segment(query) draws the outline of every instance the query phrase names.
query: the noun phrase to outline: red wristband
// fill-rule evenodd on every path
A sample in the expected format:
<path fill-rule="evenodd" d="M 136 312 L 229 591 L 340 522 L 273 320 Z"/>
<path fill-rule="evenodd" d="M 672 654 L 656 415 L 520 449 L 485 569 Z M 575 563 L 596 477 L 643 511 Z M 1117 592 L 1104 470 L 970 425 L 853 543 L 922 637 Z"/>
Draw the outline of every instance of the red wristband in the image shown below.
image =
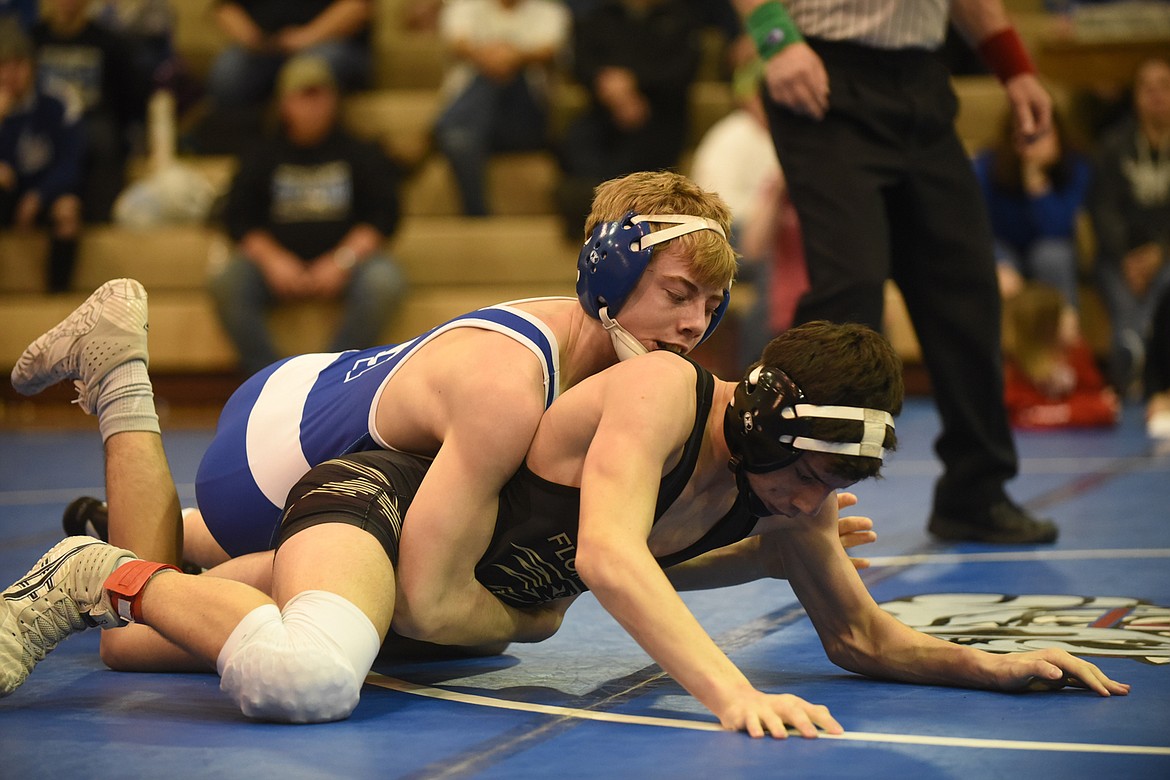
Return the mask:
<path fill-rule="evenodd" d="M 158 572 L 169 569 L 181 571 L 177 566 L 135 559 L 120 566 L 108 576 L 102 587 L 108 592 L 113 610 L 124 621 L 141 622 L 141 591 L 149 580 Z"/>
<path fill-rule="evenodd" d="M 1018 33 L 1012 27 L 1007 27 L 983 39 L 978 46 L 978 52 L 982 60 L 987 64 L 1002 83 L 1006 83 L 1016 76 L 1027 73 L 1035 73 L 1036 69 Z"/>

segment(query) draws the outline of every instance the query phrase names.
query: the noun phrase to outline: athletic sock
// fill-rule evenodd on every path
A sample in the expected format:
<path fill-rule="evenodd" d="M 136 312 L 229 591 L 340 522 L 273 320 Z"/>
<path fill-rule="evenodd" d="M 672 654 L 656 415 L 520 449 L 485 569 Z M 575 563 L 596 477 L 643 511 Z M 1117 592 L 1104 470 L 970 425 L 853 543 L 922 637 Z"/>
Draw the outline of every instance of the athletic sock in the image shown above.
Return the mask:
<path fill-rule="evenodd" d="M 146 364 L 143 360 L 132 360 L 113 369 L 102 379 L 95 407 L 103 442 L 116 433 L 132 431 L 161 432 L 159 420 L 153 399 L 153 392 Z"/>

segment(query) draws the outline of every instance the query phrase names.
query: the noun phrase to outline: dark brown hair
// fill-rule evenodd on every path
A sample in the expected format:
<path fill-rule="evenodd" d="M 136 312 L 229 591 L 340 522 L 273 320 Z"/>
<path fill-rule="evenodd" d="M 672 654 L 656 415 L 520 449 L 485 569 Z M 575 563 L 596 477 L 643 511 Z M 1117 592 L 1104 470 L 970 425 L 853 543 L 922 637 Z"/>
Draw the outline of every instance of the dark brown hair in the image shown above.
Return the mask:
<path fill-rule="evenodd" d="M 868 327 L 858 324 L 840 324 L 823 321 L 813 321 L 788 330 L 776 337 L 764 348 L 760 363 L 782 369 L 800 388 L 808 403 L 820 405 L 840 405 L 883 410 L 897 416 L 902 408 L 904 389 L 901 361 L 886 338 Z M 877 458 L 842 455 L 834 455 L 828 470 L 836 475 L 854 481 L 877 476 L 883 463 Z M 818 420 L 813 429 L 815 437 L 830 441 L 856 440 L 857 421 Z M 883 446 L 888 450 L 896 448 L 896 435 L 889 430 Z"/>

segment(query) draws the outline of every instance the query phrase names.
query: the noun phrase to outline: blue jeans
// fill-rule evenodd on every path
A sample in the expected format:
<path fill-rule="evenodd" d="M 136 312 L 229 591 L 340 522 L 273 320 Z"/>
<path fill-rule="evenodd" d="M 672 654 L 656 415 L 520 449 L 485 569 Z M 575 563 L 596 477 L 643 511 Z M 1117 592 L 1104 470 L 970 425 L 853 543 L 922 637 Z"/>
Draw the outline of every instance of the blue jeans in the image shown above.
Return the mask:
<path fill-rule="evenodd" d="M 1060 291 L 1069 305 L 1079 310 L 1078 266 L 1076 245 L 1074 239 L 1053 237 L 1036 240 L 1023 255 L 1004 243 L 997 241 L 995 247 L 997 263 L 1010 265 L 1026 279 L 1046 284 Z"/>
<path fill-rule="evenodd" d="M 489 213 L 485 194 L 486 166 L 489 155 L 496 152 L 535 150 L 543 147 L 546 137 L 547 109 L 530 90 L 526 78 L 522 74 L 504 85 L 478 76 L 448 105 L 437 119 L 435 127 L 436 142 L 450 163 L 461 196 L 464 214 L 472 216 L 483 216 Z"/>
<path fill-rule="evenodd" d="M 1148 339 L 1155 308 L 1164 291 L 1170 288 L 1170 263 L 1164 263 L 1147 294 L 1141 298 L 1136 297 L 1125 282 L 1119 267 L 1105 263 L 1098 263 L 1097 276 L 1099 286 L 1109 313 L 1112 333 L 1109 367 L 1110 380 L 1119 391 L 1124 393 L 1132 389 L 1140 378 L 1144 362 L 1145 345 Z"/>
<path fill-rule="evenodd" d="M 213 63 L 207 79 L 207 90 L 215 107 L 241 107 L 265 99 L 271 94 L 277 75 L 287 59 L 285 55 L 258 53 L 239 46 L 229 46 L 218 54 Z M 320 57 L 327 61 L 342 91 L 350 91 L 368 85 L 372 66 L 371 52 L 364 44 L 350 40 L 331 40 L 307 49 L 303 53 Z"/>
<path fill-rule="evenodd" d="M 241 368 L 250 375 L 279 359 L 267 320 L 268 310 L 277 302 L 258 267 L 242 254 L 235 253 L 224 268 L 209 280 L 209 288 L 223 327 L 239 353 Z M 325 351 L 332 352 L 370 347 L 379 344 L 382 329 L 404 295 L 407 283 L 400 269 L 387 254 L 375 253 L 354 268 L 344 294 L 344 311 L 340 327 Z"/>

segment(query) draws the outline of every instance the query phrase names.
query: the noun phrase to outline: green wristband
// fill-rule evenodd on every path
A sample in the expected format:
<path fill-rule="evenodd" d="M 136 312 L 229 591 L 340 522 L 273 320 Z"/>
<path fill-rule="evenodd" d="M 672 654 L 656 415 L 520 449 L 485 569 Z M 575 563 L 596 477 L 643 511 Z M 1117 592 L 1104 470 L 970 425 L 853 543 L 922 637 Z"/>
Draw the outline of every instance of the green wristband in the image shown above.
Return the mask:
<path fill-rule="evenodd" d="M 775 0 L 771 0 L 757 7 L 746 19 L 746 27 L 754 42 L 761 59 L 765 61 L 789 45 L 803 40 L 802 36 L 782 4 Z"/>

